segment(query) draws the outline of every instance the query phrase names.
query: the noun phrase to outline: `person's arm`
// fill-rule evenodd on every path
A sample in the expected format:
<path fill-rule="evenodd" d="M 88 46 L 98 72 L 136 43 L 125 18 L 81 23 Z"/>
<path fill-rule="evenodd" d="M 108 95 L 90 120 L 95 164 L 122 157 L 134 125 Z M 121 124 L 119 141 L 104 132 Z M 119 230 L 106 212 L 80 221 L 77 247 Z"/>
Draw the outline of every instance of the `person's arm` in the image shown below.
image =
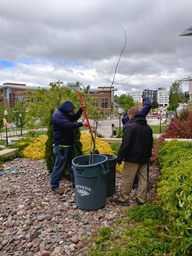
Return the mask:
<path fill-rule="evenodd" d="M 141 115 L 142 115 L 145 119 L 150 110 L 152 106 L 150 99 L 146 97 L 143 98 L 144 104 L 144 106 L 139 110 L 141 111 L 139 111 Z"/>
<path fill-rule="evenodd" d="M 76 113 L 72 113 L 70 116 L 70 118 L 73 122 L 74 121 L 78 120 L 81 116 L 85 107 L 85 104 L 83 103 L 82 102 L 79 109 Z"/>
<path fill-rule="evenodd" d="M 131 141 L 132 133 L 132 125 L 128 125 L 128 127 L 126 129 L 122 139 L 122 143 L 120 147 L 116 161 L 116 163 L 121 164 L 125 156 L 127 151 L 129 150 Z"/>
<path fill-rule="evenodd" d="M 123 117 L 122 120 L 123 125 L 124 124 L 128 122 L 129 121 L 128 112 L 126 112 Z"/>

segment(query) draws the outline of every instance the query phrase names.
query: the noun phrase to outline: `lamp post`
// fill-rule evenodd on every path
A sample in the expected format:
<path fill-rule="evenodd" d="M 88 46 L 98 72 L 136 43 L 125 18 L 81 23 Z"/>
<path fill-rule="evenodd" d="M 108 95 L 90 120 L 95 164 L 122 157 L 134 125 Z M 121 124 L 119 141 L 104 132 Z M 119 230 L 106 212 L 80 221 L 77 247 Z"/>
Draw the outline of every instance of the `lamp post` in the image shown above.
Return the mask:
<path fill-rule="evenodd" d="M 120 137 L 121 131 L 121 115 L 123 110 L 120 108 L 118 108 L 119 120 L 119 128 L 118 137 Z"/>
<path fill-rule="evenodd" d="M 22 131 L 22 114 L 21 113 L 19 114 L 20 120 L 20 136 L 22 137 L 23 136 Z"/>
<path fill-rule="evenodd" d="M 159 131 L 161 135 L 161 126 L 162 114 L 162 109 L 160 107 L 160 130 Z"/>
<path fill-rule="evenodd" d="M 6 146 L 8 146 L 8 136 L 7 127 L 7 117 L 8 113 L 6 109 L 4 112 L 5 122 L 6 120 L 5 124 L 6 132 Z"/>

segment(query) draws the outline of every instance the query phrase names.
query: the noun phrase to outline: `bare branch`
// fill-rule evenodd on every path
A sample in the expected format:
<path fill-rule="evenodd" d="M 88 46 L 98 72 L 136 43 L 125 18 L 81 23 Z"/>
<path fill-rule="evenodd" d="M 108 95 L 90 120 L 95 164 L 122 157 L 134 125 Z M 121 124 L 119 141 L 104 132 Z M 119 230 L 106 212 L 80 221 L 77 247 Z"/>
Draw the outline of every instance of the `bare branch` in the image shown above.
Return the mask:
<path fill-rule="evenodd" d="M 121 51 L 116 65 L 113 77 L 111 84 L 111 88 L 112 87 L 115 81 L 115 79 L 118 67 L 121 59 L 122 55 L 123 54 L 126 47 L 127 41 L 127 37 L 126 32 L 122 27 L 121 25 L 121 27 L 123 31 L 125 40 Z"/>

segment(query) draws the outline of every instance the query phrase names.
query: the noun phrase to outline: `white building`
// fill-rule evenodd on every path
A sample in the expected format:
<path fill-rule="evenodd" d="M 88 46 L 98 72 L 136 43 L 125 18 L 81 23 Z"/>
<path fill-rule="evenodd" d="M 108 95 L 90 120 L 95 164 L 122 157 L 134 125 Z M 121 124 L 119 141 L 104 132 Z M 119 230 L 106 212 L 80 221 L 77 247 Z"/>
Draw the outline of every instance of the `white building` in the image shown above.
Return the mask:
<path fill-rule="evenodd" d="M 154 95 L 158 96 L 157 97 L 157 99 L 152 99 L 150 98 L 155 98 L 147 94 L 148 90 L 149 91 L 148 89 L 133 91 L 128 92 L 128 95 L 132 96 L 132 97 L 135 103 L 136 102 L 140 102 L 142 101 L 141 96 L 143 91 L 147 91 L 146 92 L 146 96 L 149 97 L 151 101 L 156 100 L 157 100 L 157 101 L 160 107 L 161 106 L 168 106 L 169 100 L 169 91 L 165 90 L 167 89 L 163 87 L 159 88 L 156 89 L 158 90 L 154 90 Z M 150 90 L 150 94 L 151 92 L 152 94 L 152 90 Z M 192 85 L 191 88 L 192 90 Z"/>
<path fill-rule="evenodd" d="M 163 87 L 159 88 L 157 90 L 157 101 L 160 107 L 161 106 L 168 106 L 169 100 L 169 91 L 165 90 L 167 89 Z"/>
<path fill-rule="evenodd" d="M 132 96 L 132 97 L 135 103 L 136 102 L 142 102 L 142 98 L 141 97 L 143 90 L 140 90 L 136 91 L 132 91 L 128 92 L 128 95 Z"/>

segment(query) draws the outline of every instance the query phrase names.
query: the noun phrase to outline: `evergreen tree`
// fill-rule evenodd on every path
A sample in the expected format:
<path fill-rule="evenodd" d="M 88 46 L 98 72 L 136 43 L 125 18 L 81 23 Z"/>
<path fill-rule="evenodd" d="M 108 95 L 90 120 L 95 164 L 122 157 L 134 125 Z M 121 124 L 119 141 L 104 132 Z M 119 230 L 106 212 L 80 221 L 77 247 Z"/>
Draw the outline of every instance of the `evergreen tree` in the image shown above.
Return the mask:
<path fill-rule="evenodd" d="M 49 122 L 48 127 L 47 134 L 48 138 L 45 145 L 45 160 L 47 168 L 50 174 L 52 172 L 55 160 L 55 156 L 53 152 L 53 143 L 52 126 L 52 115 L 54 111 L 54 109 L 51 109 L 50 112 Z"/>

